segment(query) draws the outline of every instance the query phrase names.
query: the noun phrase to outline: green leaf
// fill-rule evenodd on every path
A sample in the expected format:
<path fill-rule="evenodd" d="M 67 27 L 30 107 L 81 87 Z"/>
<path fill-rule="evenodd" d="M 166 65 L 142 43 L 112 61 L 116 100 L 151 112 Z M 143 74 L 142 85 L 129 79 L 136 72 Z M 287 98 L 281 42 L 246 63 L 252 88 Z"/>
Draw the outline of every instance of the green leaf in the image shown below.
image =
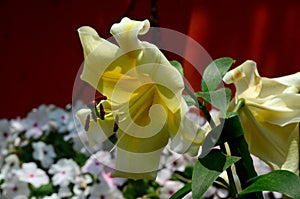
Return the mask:
<path fill-rule="evenodd" d="M 184 73 L 183 68 L 180 62 L 176 61 L 177 60 L 174 60 L 170 61 L 170 64 L 176 68 L 178 70 L 182 77 L 184 76 Z"/>
<path fill-rule="evenodd" d="M 183 95 L 184 100 L 185 100 L 189 107 L 190 106 L 194 106 L 192 105 L 197 106 L 197 102 L 195 102 L 195 100 L 189 95 Z"/>
<path fill-rule="evenodd" d="M 146 180 L 141 180 L 143 179 L 137 180 L 132 180 L 130 179 L 126 182 L 128 183 L 123 189 L 123 195 L 128 199 L 135 199 L 139 197 L 141 197 L 150 193 L 148 192 L 151 191 L 150 182 L 152 181 Z"/>
<path fill-rule="evenodd" d="M 248 145 L 245 139 L 243 130 L 239 117 L 237 113 L 233 113 L 229 115 L 229 117 L 225 119 L 225 121 L 222 133 L 220 137 L 219 141 L 225 142 L 226 141 L 227 142 L 230 149 L 231 155 L 239 157 L 242 159 L 235 163 L 236 171 L 240 181 L 242 189 L 246 188 L 249 184 L 249 179 L 250 179 L 257 176 L 250 153 L 248 147 Z M 247 195 L 247 198 L 263 198 L 262 193 L 253 193 L 249 195 Z"/>
<path fill-rule="evenodd" d="M 294 198 L 300 198 L 300 178 L 292 172 L 284 170 L 276 170 L 267 174 L 255 177 L 250 180 L 251 185 L 242 191 L 239 195 L 242 195 L 255 192 L 268 191 L 272 191 L 279 192 L 289 197 Z"/>
<path fill-rule="evenodd" d="M 204 100 L 209 103 L 213 106 L 221 111 L 224 117 L 226 115 L 227 111 L 231 96 L 231 90 L 228 88 L 221 88 L 217 90 L 209 92 L 199 92 L 195 93 L 197 97 L 201 97 Z"/>
<path fill-rule="evenodd" d="M 170 197 L 170 199 L 180 199 L 184 197 L 186 195 L 191 191 L 191 187 L 192 187 L 191 183 L 187 183 L 189 184 L 185 184 L 185 186 L 183 187 Z"/>
<path fill-rule="evenodd" d="M 201 84 L 202 91 L 205 92 L 214 91 L 222 81 L 223 76 L 224 76 L 231 66 L 231 65 L 236 61 L 231 58 L 227 57 L 223 57 L 215 60 L 207 66 L 207 67 L 204 71 Z"/>
<path fill-rule="evenodd" d="M 239 157 L 229 156 L 226 155 L 219 150 L 215 149 L 212 149 L 205 157 L 201 158 L 196 162 L 193 174 L 192 181 L 192 191 L 193 199 L 198 199 L 202 197 L 202 196 L 205 192 L 213 183 L 223 171 L 224 171 L 240 159 Z"/>
<path fill-rule="evenodd" d="M 32 195 L 33 194 L 36 196 L 44 196 L 52 194 L 54 191 L 55 193 L 55 189 L 52 184 L 53 183 L 48 183 L 48 184 L 40 186 L 39 188 L 35 188 L 34 186 L 31 186 L 32 191 Z"/>

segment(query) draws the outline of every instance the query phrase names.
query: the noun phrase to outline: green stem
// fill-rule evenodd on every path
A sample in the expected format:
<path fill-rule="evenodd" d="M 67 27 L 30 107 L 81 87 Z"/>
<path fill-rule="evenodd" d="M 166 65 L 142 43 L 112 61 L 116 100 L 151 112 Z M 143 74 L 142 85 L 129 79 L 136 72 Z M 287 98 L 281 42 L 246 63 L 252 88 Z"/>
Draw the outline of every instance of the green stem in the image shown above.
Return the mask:
<path fill-rule="evenodd" d="M 191 96 L 193 100 L 197 103 L 198 107 L 202 112 L 207 120 L 208 121 L 209 121 L 211 128 L 215 128 L 216 126 L 216 125 L 213 120 L 208 110 L 207 109 L 207 108 L 196 96 L 193 91 L 191 91 L 189 87 L 185 85 L 185 89 L 187 93 Z"/>
<path fill-rule="evenodd" d="M 176 177 L 180 180 L 186 183 L 191 183 L 191 180 L 184 177 L 177 173 L 176 172 L 175 177 Z"/>
<path fill-rule="evenodd" d="M 233 174 L 230 166 L 228 169 L 226 169 L 227 174 L 229 182 L 230 192 L 232 198 L 234 199 L 238 198 L 238 194 L 234 179 Z M 221 144 L 220 147 L 221 151 L 226 154 L 227 154 L 227 153 L 226 149 L 225 144 Z"/>
<path fill-rule="evenodd" d="M 242 98 L 238 100 L 237 104 L 232 112 L 238 112 L 245 104 L 245 99 Z"/>

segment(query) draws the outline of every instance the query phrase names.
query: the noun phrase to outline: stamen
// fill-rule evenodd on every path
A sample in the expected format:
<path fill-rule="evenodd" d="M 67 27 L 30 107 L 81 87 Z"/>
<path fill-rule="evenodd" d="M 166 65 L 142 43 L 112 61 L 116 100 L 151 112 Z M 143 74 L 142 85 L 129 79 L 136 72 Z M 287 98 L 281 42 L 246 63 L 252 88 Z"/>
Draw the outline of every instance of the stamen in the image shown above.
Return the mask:
<path fill-rule="evenodd" d="M 95 122 L 97 122 L 97 116 L 95 112 L 96 108 L 94 103 L 90 103 L 86 105 L 88 106 L 86 107 L 90 108 L 92 117 Z"/>
<path fill-rule="evenodd" d="M 100 103 L 102 99 L 103 100 L 107 100 L 107 97 L 103 95 L 98 92 L 96 92 L 94 100 L 94 102 L 96 105 Z"/>
<path fill-rule="evenodd" d="M 90 115 L 87 115 L 86 121 L 85 122 L 85 126 L 84 127 L 85 131 L 88 131 L 90 122 Z"/>
<path fill-rule="evenodd" d="M 100 119 L 103 120 L 104 120 L 105 113 L 104 108 L 102 104 L 100 104 Z"/>
<path fill-rule="evenodd" d="M 119 127 L 118 128 L 119 119 L 118 115 L 116 115 L 115 120 L 114 127 L 113 128 L 113 132 L 117 132 L 117 131 Z"/>

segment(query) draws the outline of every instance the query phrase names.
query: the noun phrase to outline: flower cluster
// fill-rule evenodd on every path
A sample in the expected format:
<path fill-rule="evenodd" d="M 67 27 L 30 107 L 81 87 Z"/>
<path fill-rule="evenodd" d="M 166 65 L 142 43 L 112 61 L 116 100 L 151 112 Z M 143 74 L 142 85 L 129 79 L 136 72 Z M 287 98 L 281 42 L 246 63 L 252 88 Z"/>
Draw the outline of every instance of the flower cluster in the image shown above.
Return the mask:
<path fill-rule="evenodd" d="M 168 198 L 186 184 L 185 183 L 191 179 L 193 165 L 195 160 L 184 155 L 180 155 L 164 150 L 161 156 L 160 167 L 156 181 L 150 180 L 141 180 L 135 181 L 122 178 L 111 178 L 112 169 L 115 164 L 115 154 L 103 149 L 91 155 L 85 146 L 85 137 L 80 134 L 84 132 L 73 120 L 72 112 L 70 108 L 63 109 L 52 105 L 48 106 L 42 105 L 29 113 L 26 118 L 21 118 L 13 119 L 9 121 L 5 119 L 0 120 L 0 134 L 1 138 L 0 147 L 0 195 L 8 199 L 35 198 L 51 199 L 60 198 L 109 198 L 113 199 L 122 198 L 142 198 L 143 196 L 152 195 L 152 198 Z"/>
<path fill-rule="evenodd" d="M 136 21 L 125 17 L 118 23 L 112 25 L 110 31 L 117 44 L 101 38 L 93 28 L 85 26 L 78 29 L 80 40 L 83 48 L 84 62 L 80 78 L 91 86 L 96 94 L 98 92 L 105 96 L 94 99 L 93 104 L 79 110 L 76 115 L 85 130 L 90 147 L 96 146 L 102 143 L 109 142 L 116 158 L 112 176 L 134 179 L 155 179 L 158 175 L 158 183 L 161 175 L 168 176 L 169 168 L 166 172 L 164 168 L 159 173 L 161 157 L 164 153 L 165 147 L 169 146 L 172 151 L 193 156 L 199 156 L 192 179 L 191 188 L 186 188 L 186 192 L 192 191 L 195 198 L 202 196 L 206 190 L 216 179 L 227 167 L 219 168 L 220 165 L 236 165 L 236 173 L 240 182 L 241 190 L 238 194 L 231 169 L 227 171 L 229 183 L 230 194 L 234 199 L 239 194 L 250 194 L 249 197 L 261 198 L 263 193 L 254 193 L 248 189 L 250 179 L 258 180 L 250 153 L 259 157 L 273 169 L 284 171 L 274 172 L 269 175 L 285 175 L 285 171 L 294 178 L 296 184 L 300 182 L 295 174 L 299 174 L 299 110 L 300 73 L 278 78 L 264 78 L 259 76 L 255 61 L 247 61 L 234 69 L 229 70 L 234 61 L 230 58 L 222 58 L 214 61 L 208 65 L 202 76 L 200 91 L 195 93 L 184 83 L 184 74 L 182 66 L 178 63 L 174 65 L 164 55 L 156 45 L 139 39 L 139 35 L 144 35 L 150 31 L 150 24 L 148 20 Z M 287 193 L 284 187 L 264 187 L 254 183 L 258 191 L 277 190 L 294 197 L 300 197 L 300 193 Z M 192 111 L 191 103 L 201 110 L 207 121 L 200 122 L 199 115 L 195 117 L 189 113 Z M 221 85 L 222 81 L 227 84 L 233 83 L 236 89 L 234 100 L 230 104 L 231 90 Z M 215 119 L 209 112 L 209 104 L 221 113 Z M 209 182 L 204 181 L 206 171 L 211 178 Z M 219 165 L 213 163 L 213 159 L 219 159 Z M 168 183 L 173 187 L 177 187 L 174 182 Z M 262 179 L 268 181 L 266 174 Z M 218 175 L 210 171 L 219 171 Z M 191 178 L 186 178 L 189 183 Z M 184 94 L 184 89 L 188 94 Z"/>

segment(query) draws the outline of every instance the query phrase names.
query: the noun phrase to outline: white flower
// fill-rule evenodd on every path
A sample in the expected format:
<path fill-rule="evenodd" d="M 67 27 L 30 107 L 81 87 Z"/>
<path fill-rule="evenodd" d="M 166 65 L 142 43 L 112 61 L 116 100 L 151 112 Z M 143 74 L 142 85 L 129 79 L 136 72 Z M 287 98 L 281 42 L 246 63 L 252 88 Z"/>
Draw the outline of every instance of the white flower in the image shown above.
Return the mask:
<path fill-rule="evenodd" d="M 126 179 L 124 178 L 113 178 L 111 175 L 111 171 L 107 172 L 104 170 L 102 170 L 99 176 L 100 183 L 101 182 L 105 182 L 105 184 L 107 184 L 110 189 L 118 188 L 116 187 L 119 186 L 123 185 Z"/>
<path fill-rule="evenodd" d="M 64 139 L 67 140 L 71 138 L 73 142 L 73 149 L 76 151 L 81 153 L 90 155 L 90 154 L 86 147 L 88 145 L 88 141 L 86 137 L 84 132 L 82 131 L 77 132 L 79 133 L 74 133 L 67 136 L 66 135 Z"/>
<path fill-rule="evenodd" d="M 49 168 L 50 165 L 53 164 L 54 159 L 56 156 L 56 154 L 52 145 L 48 145 L 43 142 L 39 141 L 40 142 L 36 142 L 32 143 L 32 146 L 34 150 L 33 154 L 33 158 L 40 161 L 43 168 Z"/>
<path fill-rule="evenodd" d="M 38 168 L 37 167 L 36 163 L 32 162 L 28 163 L 23 163 L 22 168 L 23 169 L 15 171 L 16 175 L 18 176 L 20 181 L 22 181 L 30 183 L 35 187 L 37 188 L 43 185 L 45 185 L 49 183 L 49 178 L 47 174 L 42 170 Z"/>
<path fill-rule="evenodd" d="M 172 171 L 181 171 L 183 172 L 187 163 L 187 162 L 183 155 L 175 154 L 175 153 L 173 154 L 168 157 L 167 156 L 166 162 L 165 164 L 166 168 L 170 169 Z"/>
<path fill-rule="evenodd" d="M 96 176 L 98 176 L 104 168 L 104 167 L 108 167 L 112 168 L 113 166 L 113 160 L 112 160 L 110 152 L 100 151 L 92 155 L 86 162 L 82 169 L 83 172 L 88 172 Z"/>
<path fill-rule="evenodd" d="M 47 108 L 45 105 L 41 105 L 38 109 L 35 109 L 31 112 L 28 115 L 24 122 L 26 126 L 26 132 L 25 134 L 26 138 L 32 138 L 36 139 L 40 137 L 43 133 L 43 131 L 47 130 L 49 127 L 48 109 Z"/>
<path fill-rule="evenodd" d="M 50 174 L 54 174 L 52 178 L 52 181 L 55 186 L 58 185 L 62 186 L 60 187 L 65 187 L 69 185 L 70 182 L 74 183 L 79 180 L 78 179 L 80 174 L 80 169 L 76 162 L 75 162 L 71 159 L 67 159 L 63 158 L 65 159 L 60 159 L 58 162 L 50 167 L 49 172 Z"/>
<path fill-rule="evenodd" d="M 240 98 L 245 100 L 245 105 L 238 111 L 245 134 L 245 138 L 248 144 L 250 152 L 264 161 L 273 169 L 284 169 L 299 174 L 299 133 L 300 111 L 300 73 L 296 73 L 291 75 L 275 78 L 271 78 L 261 77 L 258 72 L 255 61 L 248 60 L 239 66 L 227 72 L 223 79 L 225 83 L 233 83 L 236 89 L 235 98 L 233 101 L 233 106 L 235 106 Z"/>
<path fill-rule="evenodd" d="M 19 199 L 23 198 L 24 199 L 28 198 L 30 191 L 27 183 L 24 182 L 19 180 L 17 177 L 13 177 L 13 178 L 4 182 L 1 186 L 2 190 L 3 190 L 2 193 L 5 198 L 14 199 Z"/>
<path fill-rule="evenodd" d="M 175 193 L 185 185 L 181 182 L 177 181 L 167 181 L 164 185 L 160 190 L 160 199 L 168 199 Z"/>
<path fill-rule="evenodd" d="M 0 122 L 0 141 L 1 139 L 0 145 L 1 155 L 3 152 L 3 148 L 4 150 L 7 145 L 10 140 L 11 142 L 11 134 L 10 125 L 8 121 L 9 120 L 3 119 L 1 119 Z"/>
<path fill-rule="evenodd" d="M 92 177 L 88 174 L 81 176 L 78 182 L 74 185 L 73 189 L 73 193 L 74 192 L 76 196 L 72 197 L 73 199 L 78 198 L 84 198 L 84 199 L 89 195 L 90 191 L 90 186 L 88 184 L 92 183 Z"/>
<path fill-rule="evenodd" d="M 91 194 L 89 198 L 90 199 L 100 199 L 98 198 L 105 199 L 122 199 L 124 198 L 121 192 L 121 191 L 116 188 L 112 189 L 110 189 L 106 183 L 101 183 L 99 184 L 94 184 L 91 189 Z"/>
<path fill-rule="evenodd" d="M 173 172 L 169 169 L 162 169 L 158 171 L 158 176 L 157 174 L 156 182 L 157 182 L 161 185 L 165 184 L 172 176 Z"/>
<path fill-rule="evenodd" d="M 20 119 L 19 117 L 15 119 L 13 119 L 10 121 L 11 125 L 12 131 L 17 133 L 22 132 L 26 130 L 26 123 L 25 119 Z"/>
<path fill-rule="evenodd" d="M 60 199 L 60 197 L 55 193 L 51 194 L 53 195 L 43 197 L 43 199 Z"/>
<path fill-rule="evenodd" d="M 18 157 L 14 154 L 11 154 L 5 158 L 3 167 L 1 168 L 0 179 L 4 179 L 4 180 L 12 178 L 15 174 L 15 171 L 20 169 L 19 165 L 19 161 Z"/>
<path fill-rule="evenodd" d="M 60 186 L 58 192 L 59 199 L 60 198 L 64 198 L 72 196 L 72 194 L 73 194 L 69 188 L 70 187 L 64 186 Z"/>
<path fill-rule="evenodd" d="M 54 121 L 57 129 L 60 133 L 66 132 L 70 132 L 75 128 L 73 120 L 70 113 L 60 108 L 57 108 L 49 114 L 49 118 Z"/>

